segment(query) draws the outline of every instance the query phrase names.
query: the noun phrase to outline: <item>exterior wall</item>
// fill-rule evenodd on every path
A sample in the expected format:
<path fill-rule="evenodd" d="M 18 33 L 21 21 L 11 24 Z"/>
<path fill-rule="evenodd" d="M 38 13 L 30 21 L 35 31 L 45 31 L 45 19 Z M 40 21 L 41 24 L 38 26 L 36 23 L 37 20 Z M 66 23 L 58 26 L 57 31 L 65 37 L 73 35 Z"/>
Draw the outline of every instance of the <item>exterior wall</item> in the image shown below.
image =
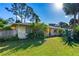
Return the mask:
<path fill-rule="evenodd" d="M 26 37 L 26 26 L 18 26 L 20 25 L 16 26 L 16 29 L 18 34 L 18 38 L 21 39 L 25 39 Z"/>
<path fill-rule="evenodd" d="M 0 38 L 8 38 L 16 36 L 16 30 L 0 30 Z"/>
<path fill-rule="evenodd" d="M 60 35 L 57 33 L 57 28 L 50 28 L 49 35 L 50 36 Z"/>
<path fill-rule="evenodd" d="M 14 30 L 16 30 L 17 34 L 19 39 L 25 39 L 26 38 L 28 33 L 30 30 L 29 26 L 28 25 L 20 24 L 14 24 L 14 26 L 13 24 L 11 28 Z"/>

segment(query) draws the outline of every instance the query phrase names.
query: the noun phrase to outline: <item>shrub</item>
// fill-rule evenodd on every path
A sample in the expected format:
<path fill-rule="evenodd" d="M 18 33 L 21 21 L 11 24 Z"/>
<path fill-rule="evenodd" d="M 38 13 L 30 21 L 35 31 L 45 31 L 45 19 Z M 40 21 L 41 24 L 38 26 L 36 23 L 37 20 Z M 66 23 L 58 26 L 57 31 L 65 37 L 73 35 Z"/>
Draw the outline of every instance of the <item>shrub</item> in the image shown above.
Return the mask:
<path fill-rule="evenodd" d="M 11 26 L 5 26 L 4 25 L 3 30 L 11 30 Z"/>
<path fill-rule="evenodd" d="M 79 42 L 79 25 L 77 26 L 75 26 L 74 29 L 74 35 L 73 33 L 74 39 L 75 41 Z"/>
<path fill-rule="evenodd" d="M 32 31 L 27 35 L 27 38 L 32 40 L 35 41 L 39 42 L 39 41 L 43 42 L 45 37 L 47 36 L 45 34 L 47 30 L 45 29 L 47 29 L 47 25 L 46 25 L 42 23 L 37 23 L 35 24 L 31 24 L 30 27 Z"/>
<path fill-rule="evenodd" d="M 28 39 L 36 40 L 40 41 L 38 40 L 43 40 L 44 38 L 45 37 L 43 32 L 42 31 L 38 32 L 40 31 L 35 31 L 31 33 L 30 33 L 27 35 Z"/>
<path fill-rule="evenodd" d="M 2 42 L 7 41 L 3 38 L 0 38 L 0 42 Z"/>
<path fill-rule="evenodd" d="M 64 30 L 62 28 L 58 28 L 57 31 L 57 33 L 61 36 L 63 36 Z"/>
<path fill-rule="evenodd" d="M 8 41 L 12 41 L 19 40 L 18 36 L 16 35 L 17 36 L 10 37 L 4 40 Z"/>
<path fill-rule="evenodd" d="M 4 25 L 1 21 L 0 23 L 0 27 L 3 27 Z"/>
<path fill-rule="evenodd" d="M 19 40 L 18 36 L 17 35 L 12 37 L 6 38 L 0 38 L 0 42 L 8 41 L 12 41 Z"/>

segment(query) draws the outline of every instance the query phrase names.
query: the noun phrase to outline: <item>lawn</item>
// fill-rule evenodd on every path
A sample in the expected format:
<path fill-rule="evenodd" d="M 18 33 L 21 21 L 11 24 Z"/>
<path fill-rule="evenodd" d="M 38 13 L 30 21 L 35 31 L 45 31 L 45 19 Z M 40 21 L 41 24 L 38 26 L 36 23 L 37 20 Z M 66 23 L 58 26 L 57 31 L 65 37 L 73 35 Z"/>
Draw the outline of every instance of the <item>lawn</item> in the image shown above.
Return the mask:
<path fill-rule="evenodd" d="M 52 38 L 47 38 L 45 42 L 43 44 L 39 45 L 34 45 L 34 43 L 29 41 L 24 40 L 14 41 L 8 41 L 1 43 L 0 44 L 0 55 L 3 56 L 1 55 L 5 56 L 3 55 L 8 56 L 77 56 L 78 55 L 79 57 L 79 45 L 75 46 L 73 46 L 73 47 L 66 44 L 63 43 L 65 42 L 63 42 L 61 37 L 54 37 Z"/>

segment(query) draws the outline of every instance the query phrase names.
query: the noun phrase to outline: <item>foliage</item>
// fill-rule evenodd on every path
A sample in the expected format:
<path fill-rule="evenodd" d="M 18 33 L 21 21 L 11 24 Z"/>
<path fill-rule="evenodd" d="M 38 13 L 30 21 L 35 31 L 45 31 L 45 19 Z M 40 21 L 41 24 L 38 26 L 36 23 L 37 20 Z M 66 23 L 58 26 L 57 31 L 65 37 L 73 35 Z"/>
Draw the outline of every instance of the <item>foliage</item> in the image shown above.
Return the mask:
<path fill-rule="evenodd" d="M 6 41 L 15 41 L 19 40 L 18 35 L 16 35 L 12 37 L 6 39 Z"/>
<path fill-rule="evenodd" d="M 40 31 L 38 30 L 45 32 L 47 31 L 48 26 L 46 24 L 42 23 L 34 23 L 30 24 L 30 29 L 31 27 L 32 31 Z"/>
<path fill-rule="evenodd" d="M 59 22 L 59 26 L 62 28 L 68 28 L 68 24 L 64 22 Z"/>
<path fill-rule="evenodd" d="M 40 20 L 36 13 L 34 13 L 34 11 L 29 5 L 28 7 L 26 3 L 13 3 L 12 5 L 11 3 L 11 8 L 7 8 L 7 6 L 5 9 L 10 12 L 12 12 L 16 17 L 16 21 L 19 16 L 22 23 L 23 21 L 23 19 L 25 23 L 26 18 L 30 18 L 31 16 L 31 20 L 37 22 Z M 17 16 L 18 16 L 18 17 L 17 18 Z"/>
<path fill-rule="evenodd" d="M 13 23 L 14 21 L 15 20 L 11 17 L 12 18 L 8 18 L 7 21 L 9 23 Z"/>
<path fill-rule="evenodd" d="M 35 41 L 39 41 L 43 42 L 46 35 L 45 32 L 46 34 L 47 29 L 47 25 L 46 25 L 43 23 L 32 23 L 30 26 L 31 30 L 29 34 L 27 36 L 28 39 L 31 39 Z"/>
<path fill-rule="evenodd" d="M 45 38 L 44 33 L 40 31 L 41 32 L 36 31 L 38 32 L 33 32 L 28 34 L 27 37 L 27 39 L 37 42 L 39 44 L 43 43 Z"/>
<path fill-rule="evenodd" d="M 31 21 L 34 23 L 39 23 L 41 21 L 38 15 L 34 13 L 33 12 L 32 17 L 30 20 Z"/>
<path fill-rule="evenodd" d="M 3 27 L 4 25 L 1 21 L 0 23 L 0 27 Z"/>
<path fill-rule="evenodd" d="M 63 37 L 64 40 L 62 40 L 66 43 L 64 44 L 68 44 L 70 46 L 74 45 L 74 41 L 72 33 L 73 32 L 69 29 L 64 29 L 66 30 L 62 33 L 64 34 Z"/>
<path fill-rule="evenodd" d="M 5 38 L 0 38 L 0 42 L 11 41 L 15 41 L 19 40 L 18 36 L 17 35 L 10 37 L 7 38 L 3 37 Z"/>
<path fill-rule="evenodd" d="M 73 36 L 76 42 L 79 42 L 79 25 L 77 25 L 76 27 L 75 25 Z"/>
<path fill-rule="evenodd" d="M 74 29 L 77 33 L 79 30 L 79 25 L 78 25 L 74 27 Z"/>
<path fill-rule="evenodd" d="M 2 18 L 0 18 L 0 28 L 3 29 L 3 28 L 8 22 Z"/>
<path fill-rule="evenodd" d="M 5 39 L 1 38 L 0 37 L 0 42 L 5 42 Z"/>
<path fill-rule="evenodd" d="M 76 17 L 79 11 L 79 5 L 78 7 L 79 3 L 64 3 L 63 6 L 64 6 L 63 9 L 66 15 L 74 15 L 74 19 L 76 19 Z"/>
<path fill-rule="evenodd" d="M 16 23 L 21 23 L 21 21 L 20 20 L 16 20 Z"/>
<path fill-rule="evenodd" d="M 8 23 L 7 20 L 6 20 L 2 18 L 0 18 L 0 22 L 4 23 L 2 24 L 7 24 Z"/>
<path fill-rule="evenodd" d="M 11 30 L 11 26 L 4 26 L 3 29 L 6 30 Z"/>
<path fill-rule="evenodd" d="M 75 28 L 73 27 L 78 24 L 78 20 L 76 19 L 72 19 L 74 18 L 70 19 L 69 24 L 71 28 Z"/>
<path fill-rule="evenodd" d="M 58 34 L 60 34 L 60 36 L 63 36 L 64 30 L 62 28 L 58 28 L 57 31 Z"/>

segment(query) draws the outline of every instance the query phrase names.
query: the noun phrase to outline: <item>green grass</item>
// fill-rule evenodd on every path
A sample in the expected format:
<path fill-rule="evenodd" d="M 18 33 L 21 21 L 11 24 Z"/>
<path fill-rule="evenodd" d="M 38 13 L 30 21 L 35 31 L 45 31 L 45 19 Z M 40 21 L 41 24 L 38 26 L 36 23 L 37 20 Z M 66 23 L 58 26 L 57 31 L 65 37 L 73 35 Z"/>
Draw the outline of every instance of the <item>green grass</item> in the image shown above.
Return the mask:
<path fill-rule="evenodd" d="M 0 44 L 0 55 L 3 56 L 1 55 L 10 56 L 79 56 L 79 45 L 75 46 L 72 47 L 67 45 L 67 43 L 65 46 L 64 42 L 63 42 L 61 37 L 55 37 L 53 38 L 47 38 L 47 40 L 42 44 L 37 46 L 33 44 L 33 42 L 28 41 L 24 40 L 14 41 L 9 41 L 1 43 Z"/>

